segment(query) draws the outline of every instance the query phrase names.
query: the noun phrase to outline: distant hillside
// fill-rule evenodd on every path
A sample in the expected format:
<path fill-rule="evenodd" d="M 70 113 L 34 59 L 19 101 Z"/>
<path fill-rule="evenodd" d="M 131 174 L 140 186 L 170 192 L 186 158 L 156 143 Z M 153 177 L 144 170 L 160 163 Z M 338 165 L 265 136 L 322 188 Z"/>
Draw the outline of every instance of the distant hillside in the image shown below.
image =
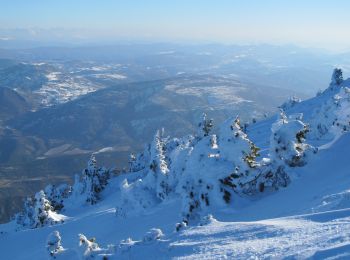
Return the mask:
<path fill-rule="evenodd" d="M 0 87 L 0 121 L 4 121 L 20 115 L 25 113 L 29 111 L 30 107 L 24 98 L 15 91 L 11 89 L 4 87 Z"/>

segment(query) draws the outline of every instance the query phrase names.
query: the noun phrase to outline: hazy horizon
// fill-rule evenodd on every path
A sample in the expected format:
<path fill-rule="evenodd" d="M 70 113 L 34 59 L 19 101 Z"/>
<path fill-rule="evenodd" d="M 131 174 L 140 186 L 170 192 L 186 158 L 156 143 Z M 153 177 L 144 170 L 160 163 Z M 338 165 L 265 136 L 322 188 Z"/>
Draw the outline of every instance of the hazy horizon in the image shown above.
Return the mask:
<path fill-rule="evenodd" d="M 82 45 L 95 44 L 111 44 L 119 42 L 145 42 L 149 43 L 168 42 L 199 44 L 208 43 L 237 44 L 243 45 L 256 44 L 266 44 L 281 45 L 290 44 L 303 47 L 325 49 L 338 52 L 350 50 L 350 35 L 345 33 L 350 25 L 350 18 L 346 11 L 350 6 L 350 2 L 344 0 L 328 1 L 301 1 L 285 2 L 273 0 L 262 1 L 254 0 L 248 2 L 223 0 L 219 2 L 207 1 L 162 1 L 156 0 L 144 1 L 84 1 L 80 0 L 52 2 L 14 0 L 14 1 L 0 1 L 0 42 L 39 42 L 43 45 L 62 44 Z"/>

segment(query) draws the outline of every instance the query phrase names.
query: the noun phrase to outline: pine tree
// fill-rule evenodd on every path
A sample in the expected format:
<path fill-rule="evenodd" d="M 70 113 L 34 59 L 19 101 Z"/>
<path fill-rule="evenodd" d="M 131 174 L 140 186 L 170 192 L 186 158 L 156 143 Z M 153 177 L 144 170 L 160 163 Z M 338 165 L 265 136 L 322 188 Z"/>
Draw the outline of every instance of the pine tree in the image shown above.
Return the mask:
<path fill-rule="evenodd" d="M 150 163 L 150 169 L 155 180 L 157 197 L 163 200 L 167 197 L 171 190 L 168 181 L 168 177 L 169 171 L 165 156 L 166 152 L 166 148 L 165 143 L 163 139 L 163 130 L 161 131 L 158 130 L 155 135 L 151 146 L 150 155 L 151 160 Z"/>
<path fill-rule="evenodd" d="M 202 138 L 209 135 L 213 127 L 213 119 L 208 119 L 206 113 L 203 113 L 202 116 L 201 120 L 198 124 L 198 134 L 199 138 Z"/>
<path fill-rule="evenodd" d="M 95 204 L 100 198 L 100 194 L 107 184 L 110 177 L 110 173 L 109 170 L 97 166 L 97 162 L 94 154 L 92 154 L 89 161 L 86 169 L 84 169 L 80 178 L 77 176 L 75 177 L 75 181 L 73 189 L 75 196 L 85 196 L 85 201 L 90 204 Z"/>
<path fill-rule="evenodd" d="M 51 185 L 51 184 L 47 186 L 46 187 L 44 190 L 46 197 L 50 202 L 51 206 L 52 206 L 54 211 L 59 212 L 61 211 L 64 206 L 63 201 L 64 203 L 64 199 L 68 198 L 69 194 L 70 196 L 71 189 L 67 184 L 63 184 L 56 187 L 55 185 Z"/>
<path fill-rule="evenodd" d="M 305 165 L 307 163 L 307 159 L 310 153 L 316 153 L 317 149 L 305 143 L 306 134 L 309 132 L 308 126 L 301 121 L 299 116 L 293 119 L 287 117 L 282 109 L 279 118 L 272 128 L 272 132 L 270 140 L 270 159 L 269 163 L 265 164 L 257 181 L 258 183 L 259 191 L 262 192 L 267 188 L 271 188 L 275 190 L 281 187 L 286 187 L 290 182 L 290 178 L 287 173 L 288 167 L 297 167 Z"/>
<path fill-rule="evenodd" d="M 32 228 L 33 227 L 35 222 L 34 219 L 35 212 L 34 211 L 34 202 L 32 198 L 29 197 L 25 199 L 24 203 L 24 207 L 22 212 L 16 214 L 15 217 L 15 221 L 17 225 L 19 225 L 20 228 L 26 227 L 28 228 Z"/>
<path fill-rule="evenodd" d="M 257 189 L 256 184 L 257 177 L 260 172 L 259 168 L 261 165 L 255 160 L 259 155 L 259 149 L 248 137 L 241 126 L 239 118 L 237 116 L 229 130 L 227 128 L 221 130 L 221 143 L 226 143 L 221 145 L 220 155 L 225 159 L 233 163 L 233 172 L 229 175 L 219 180 L 222 185 L 221 190 L 223 194 L 223 198 L 226 203 L 230 203 L 232 194 L 234 193 L 241 194 L 250 194 L 256 192 Z"/>
<path fill-rule="evenodd" d="M 152 143 L 151 150 L 151 160 L 150 169 L 155 173 L 160 173 L 164 175 L 166 175 L 168 171 L 164 153 L 165 153 L 165 145 L 162 139 L 162 135 L 160 131 L 158 130 L 155 135 Z"/>
<path fill-rule="evenodd" d="M 129 172 L 136 172 L 137 170 L 137 168 L 135 164 L 136 164 L 136 157 L 134 153 L 132 153 L 129 155 L 129 159 L 128 163 L 129 167 Z"/>
<path fill-rule="evenodd" d="M 335 68 L 333 72 L 331 81 L 331 85 L 340 85 L 343 81 L 343 74 L 341 69 L 337 68 Z"/>
<path fill-rule="evenodd" d="M 143 170 L 149 166 L 150 154 L 151 145 L 149 144 L 147 145 L 146 145 L 143 152 L 137 154 L 131 153 L 129 157 L 129 167 L 128 171 L 131 172 L 137 172 Z"/>
<path fill-rule="evenodd" d="M 87 202 L 91 204 L 95 204 L 99 199 L 99 193 L 102 189 L 102 186 L 99 181 L 98 174 L 97 170 L 98 171 L 96 159 L 94 154 L 92 154 L 89 161 L 88 162 L 88 166 L 85 170 L 83 176 L 83 183 L 85 184 L 86 200 Z"/>
<path fill-rule="evenodd" d="M 51 215 L 53 211 L 53 208 L 50 203 L 46 198 L 44 191 L 41 190 L 40 192 L 36 193 L 34 203 L 34 213 L 33 220 L 34 218 L 34 223 L 33 227 L 40 227 L 57 223 L 52 217 Z"/>

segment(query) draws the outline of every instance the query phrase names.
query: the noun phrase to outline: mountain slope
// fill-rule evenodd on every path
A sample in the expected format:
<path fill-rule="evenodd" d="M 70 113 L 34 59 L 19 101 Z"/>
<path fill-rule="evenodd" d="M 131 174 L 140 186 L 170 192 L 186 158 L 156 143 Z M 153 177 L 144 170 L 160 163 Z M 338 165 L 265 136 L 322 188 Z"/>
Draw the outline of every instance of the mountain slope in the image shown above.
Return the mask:
<path fill-rule="evenodd" d="M 346 192 L 350 186 L 347 169 L 347 157 L 350 148 L 343 145 L 350 141 L 350 135 L 346 134 L 330 148 L 320 152 L 318 158 L 308 164 L 306 168 L 294 173 L 300 176 L 289 187 L 238 211 L 213 213 L 218 221 L 211 221 L 208 225 L 191 227 L 179 233 L 174 231 L 175 225 L 179 218 L 178 213 L 180 206 L 176 200 L 157 207 L 148 213 L 119 220 L 115 216 L 114 201 L 119 195 L 115 193 L 109 194 L 102 202 L 94 206 L 82 208 L 78 211 L 67 211 L 68 216 L 75 215 L 65 224 L 22 232 L 1 234 L 1 252 L 9 258 L 22 259 L 47 259 L 45 246 L 47 237 L 52 230 L 57 230 L 61 233 L 63 246 L 70 249 L 78 248 L 78 233 L 83 233 L 91 237 L 96 237 L 96 241 L 103 245 L 114 244 L 123 239 L 130 237 L 135 240 L 141 240 L 145 233 L 152 228 L 161 228 L 165 235 L 160 241 L 132 246 L 121 255 L 123 259 L 134 258 L 138 259 L 155 257 L 163 259 L 173 257 L 177 258 L 196 259 L 203 257 L 212 259 L 225 256 L 237 259 L 245 259 L 251 257 L 284 257 L 288 256 L 302 258 L 314 256 L 318 259 L 323 259 L 328 255 L 333 256 L 344 252 L 344 259 L 349 256 L 350 240 L 347 235 L 350 231 L 350 201 Z M 330 165 L 337 165 L 333 175 L 329 175 Z M 24 250 L 19 251 L 14 249 L 19 243 Z M 327 201 L 329 195 L 334 196 L 335 200 Z M 310 213 L 314 209 L 323 213 Z M 323 209 L 324 201 L 329 202 Z"/>
<path fill-rule="evenodd" d="M 283 105 L 284 110 L 277 119 L 271 118 L 249 126 L 244 133 L 238 118 L 225 121 L 218 129 L 213 130 L 212 121 L 203 116 L 197 135 L 172 139 L 164 137 L 162 131 L 158 131 L 150 145 L 141 153 L 130 158 L 130 172 L 111 176 L 107 169 L 97 167 L 95 157 L 91 157 L 88 166 L 70 189 L 56 189 L 66 191 L 70 194 L 61 193 L 63 208 L 58 215 L 51 207 L 38 211 L 42 204 L 36 198 L 33 215 L 18 215 L 16 220 L 1 226 L 0 247 L 4 256 L 19 259 L 45 259 L 49 254 L 46 247 L 48 242 L 53 256 L 59 259 L 72 259 L 92 257 L 114 259 L 165 259 L 172 258 L 191 259 L 206 258 L 210 259 L 225 258 L 243 259 L 252 258 L 347 259 L 350 255 L 350 211 L 348 167 L 350 108 L 350 80 L 342 81 L 335 70 L 330 87 L 317 97 L 304 102 L 293 100 Z M 48 213 L 38 218 L 42 223 L 33 227 L 29 220 L 44 212 Z M 46 203 L 58 203 L 47 188 L 45 192 L 47 197 Z M 23 251 L 14 250 L 19 242 Z M 97 238 L 88 240 L 84 235 Z M 261 156 L 256 146 L 259 142 Z M 108 175 L 109 183 L 103 183 Z M 310 124 L 302 123 L 301 118 Z M 92 194 L 96 200 L 91 201 Z"/>
<path fill-rule="evenodd" d="M 12 118 L 20 115 L 24 113 L 29 111 L 30 107 L 29 105 L 22 96 L 20 96 L 17 92 L 12 90 L 8 88 L 0 87 L 0 122 L 5 121 Z"/>

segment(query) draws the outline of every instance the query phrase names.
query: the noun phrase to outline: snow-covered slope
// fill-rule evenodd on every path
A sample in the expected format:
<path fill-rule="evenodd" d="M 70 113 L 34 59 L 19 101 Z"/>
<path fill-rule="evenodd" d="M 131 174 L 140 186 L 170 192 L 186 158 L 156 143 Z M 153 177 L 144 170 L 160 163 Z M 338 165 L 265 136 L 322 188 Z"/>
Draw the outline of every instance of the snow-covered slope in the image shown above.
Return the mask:
<path fill-rule="evenodd" d="M 350 94 L 350 80 L 343 81 L 335 74 L 329 89 L 315 98 L 302 102 L 292 101 L 282 106 L 284 110 L 279 116 L 244 127 L 240 126 L 238 118 L 228 120 L 214 131 L 211 120 L 203 116 L 196 135 L 175 139 L 164 137 L 163 131 L 158 131 L 152 142 L 143 153 L 130 156 L 130 172 L 114 175 L 113 171 L 97 167 L 93 155 L 87 167 L 71 188 L 65 186 L 55 189 L 51 187 L 36 195 L 33 208 L 28 205 L 25 212 L 10 223 L 0 226 L 0 253 L 7 259 L 46 259 L 51 256 L 60 259 L 86 259 L 93 257 L 100 259 L 260 259 L 350 259 L 350 179 L 348 175 L 350 146 L 349 120 Z"/>

